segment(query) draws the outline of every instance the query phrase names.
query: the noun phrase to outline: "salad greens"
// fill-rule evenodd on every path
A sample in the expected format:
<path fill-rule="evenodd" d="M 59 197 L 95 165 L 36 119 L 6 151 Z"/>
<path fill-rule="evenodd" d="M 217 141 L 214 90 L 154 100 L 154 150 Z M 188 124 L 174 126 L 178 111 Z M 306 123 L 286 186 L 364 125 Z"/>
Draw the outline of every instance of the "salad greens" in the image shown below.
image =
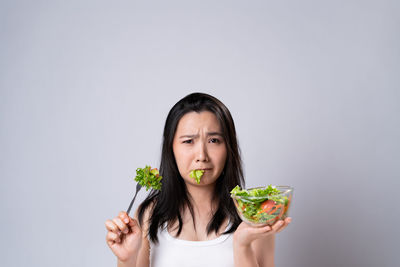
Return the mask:
<path fill-rule="evenodd" d="M 204 172 L 204 170 L 192 170 L 190 173 L 190 177 L 195 179 L 198 184 L 200 184 L 201 177 L 203 176 Z"/>
<path fill-rule="evenodd" d="M 267 186 L 269 187 L 261 188 L 257 188 L 250 190 L 244 190 L 246 189 L 241 190 L 240 186 L 238 184 L 233 190 L 232 188 L 231 194 L 233 194 L 239 196 L 257 197 L 261 197 L 265 196 L 265 197 L 279 194 L 280 192 L 281 191 L 271 185 Z"/>
<path fill-rule="evenodd" d="M 282 196 L 280 190 L 270 184 L 268 187 L 250 189 L 248 190 L 242 189 L 238 186 L 232 189 L 231 193 L 240 216 L 251 222 L 256 224 L 263 223 L 271 224 L 278 220 L 280 217 L 285 216 L 290 202 L 287 196 Z"/>
<path fill-rule="evenodd" d="M 152 188 L 156 190 L 161 190 L 162 185 L 161 182 L 162 176 L 159 175 L 159 172 L 157 168 L 153 168 L 153 169 L 149 166 L 146 165 L 145 168 L 137 168 L 136 173 L 136 177 L 133 179 L 136 181 L 142 186 L 146 187 L 146 191 Z"/>

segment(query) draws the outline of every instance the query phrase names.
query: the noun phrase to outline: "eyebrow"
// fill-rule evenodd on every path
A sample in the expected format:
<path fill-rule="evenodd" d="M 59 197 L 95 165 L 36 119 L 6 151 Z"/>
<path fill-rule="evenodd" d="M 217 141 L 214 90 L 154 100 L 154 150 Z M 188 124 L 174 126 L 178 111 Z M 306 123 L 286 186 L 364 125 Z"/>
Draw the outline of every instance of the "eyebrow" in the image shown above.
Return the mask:
<path fill-rule="evenodd" d="M 213 136 L 217 135 L 218 136 L 223 137 L 222 133 L 218 132 L 209 132 L 208 131 L 207 136 Z M 200 135 L 183 135 L 178 138 L 195 138 L 199 136 Z"/>

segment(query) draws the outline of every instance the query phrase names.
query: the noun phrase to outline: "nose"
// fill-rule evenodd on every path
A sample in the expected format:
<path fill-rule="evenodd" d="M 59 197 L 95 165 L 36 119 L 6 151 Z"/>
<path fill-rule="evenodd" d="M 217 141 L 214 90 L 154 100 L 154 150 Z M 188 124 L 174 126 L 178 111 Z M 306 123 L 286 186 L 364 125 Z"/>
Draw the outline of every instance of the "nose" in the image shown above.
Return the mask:
<path fill-rule="evenodd" d="M 207 149 L 206 145 L 202 142 L 199 142 L 199 146 L 197 150 L 196 161 L 197 162 L 207 162 L 209 160 L 208 156 Z"/>

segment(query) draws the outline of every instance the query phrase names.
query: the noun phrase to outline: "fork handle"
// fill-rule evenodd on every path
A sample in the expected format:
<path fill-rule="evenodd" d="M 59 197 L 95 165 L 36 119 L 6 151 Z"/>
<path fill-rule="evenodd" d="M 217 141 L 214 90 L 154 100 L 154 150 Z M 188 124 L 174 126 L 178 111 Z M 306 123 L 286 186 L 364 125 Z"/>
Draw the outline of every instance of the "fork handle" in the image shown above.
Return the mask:
<path fill-rule="evenodd" d="M 130 212 L 134 202 L 138 193 L 138 190 L 136 190 L 136 192 L 134 196 L 134 197 L 130 203 L 130 204 L 127 210 L 127 212 L 128 216 Z"/>

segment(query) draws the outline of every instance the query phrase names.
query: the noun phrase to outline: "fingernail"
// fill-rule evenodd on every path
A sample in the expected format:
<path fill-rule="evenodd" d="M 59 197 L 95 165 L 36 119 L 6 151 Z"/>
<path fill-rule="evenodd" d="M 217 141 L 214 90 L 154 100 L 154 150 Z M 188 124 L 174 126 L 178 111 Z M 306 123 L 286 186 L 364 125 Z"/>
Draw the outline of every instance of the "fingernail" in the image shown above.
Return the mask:
<path fill-rule="evenodd" d="M 289 224 L 292 220 L 292 218 L 288 218 L 288 219 Z"/>
<path fill-rule="evenodd" d="M 129 223 L 129 219 L 127 218 L 125 218 L 124 221 L 125 223 Z"/>
<path fill-rule="evenodd" d="M 128 232 L 128 229 L 126 229 L 122 232 L 125 234 L 129 233 Z"/>

